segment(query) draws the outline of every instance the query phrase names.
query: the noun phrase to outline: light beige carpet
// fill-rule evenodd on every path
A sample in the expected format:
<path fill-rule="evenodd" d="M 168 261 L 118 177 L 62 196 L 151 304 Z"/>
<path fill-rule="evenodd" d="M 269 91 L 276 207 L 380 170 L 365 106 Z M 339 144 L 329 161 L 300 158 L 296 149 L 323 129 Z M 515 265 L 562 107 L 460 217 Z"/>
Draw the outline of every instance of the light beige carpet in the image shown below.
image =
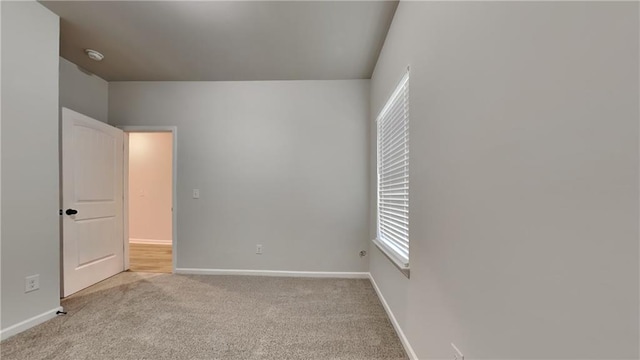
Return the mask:
<path fill-rule="evenodd" d="M 1 359 L 272 359 L 276 360 L 293 359 L 407 359 L 406 355 L 371 285 L 368 280 L 255 277 L 235 276 L 192 276 L 127 272 L 116 276 L 61 301 L 68 315 L 59 317 L 1 342 Z"/>

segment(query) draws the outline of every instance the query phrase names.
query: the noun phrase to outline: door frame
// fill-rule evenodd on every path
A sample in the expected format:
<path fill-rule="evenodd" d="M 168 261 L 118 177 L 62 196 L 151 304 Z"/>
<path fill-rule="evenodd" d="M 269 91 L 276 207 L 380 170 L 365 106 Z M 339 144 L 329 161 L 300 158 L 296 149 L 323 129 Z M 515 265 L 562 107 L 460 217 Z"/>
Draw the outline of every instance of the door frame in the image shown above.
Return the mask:
<path fill-rule="evenodd" d="M 129 269 L 129 190 L 128 178 L 129 176 L 129 147 L 128 143 L 129 133 L 151 133 L 155 132 L 168 133 L 172 133 L 172 273 L 175 273 L 177 265 L 177 126 L 130 126 L 125 125 L 116 127 L 125 133 L 124 162 L 123 183 L 124 187 L 123 216 L 124 216 L 123 231 L 124 245 L 125 271 Z"/>

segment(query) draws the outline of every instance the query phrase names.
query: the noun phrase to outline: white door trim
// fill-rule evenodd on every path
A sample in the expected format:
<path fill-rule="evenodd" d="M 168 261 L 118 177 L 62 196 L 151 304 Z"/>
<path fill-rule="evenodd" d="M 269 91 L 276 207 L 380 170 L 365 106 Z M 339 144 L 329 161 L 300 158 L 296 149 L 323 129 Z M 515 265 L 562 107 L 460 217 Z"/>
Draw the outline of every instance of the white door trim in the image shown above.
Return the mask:
<path fill-rule="evenodd" d="M 129 226 L 129 211 L 128 204 L 129 192 L 128 188 L 129 168 L 129 134 L 123 131 L 123 202 L 123 247 L 124 267 L 124 271 L 128 271 L 130 268 L 130 251 L 128 242 Z"/>
<path fill-rule="evenodd" d="M 172 132 L 172 190 L 172 273 L 176 273 L 177 261 L 177 186 L 177 126 L 115 126 L 126 133 L 139 132 Z M 124 228 L 127 229 L 124 235 L 125 240 L 126 262 L 128 264 L 128 202 L 128 164 L 127 166 L 127 176 L 124 180 L 125 197 L 124 202 L 125 211 Z M 129 159 L 128 146 L 125 149 L 125 159 Z"/>

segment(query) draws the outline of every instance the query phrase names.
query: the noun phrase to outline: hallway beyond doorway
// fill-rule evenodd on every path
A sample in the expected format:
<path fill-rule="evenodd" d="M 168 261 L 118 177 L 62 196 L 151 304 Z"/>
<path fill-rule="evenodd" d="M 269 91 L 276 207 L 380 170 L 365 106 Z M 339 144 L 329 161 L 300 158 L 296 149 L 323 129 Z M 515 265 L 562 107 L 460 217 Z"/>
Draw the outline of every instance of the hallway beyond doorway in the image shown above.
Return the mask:
<path fill-rule="evenodd" d="M 130 243 L 130 271 L 137 272 L 147 272 L 168 273 L 172 272 L 172 244 L 150 244 Z"/>
<path fill-rule="evenodd" d="M 175 145 L 175 128 L 155 129 L 126 128 L 124 132 L 128 133 L 127 166 L 127 212 L 128 223 L 125 231 L 128 235 L 129 244 L 127 251 L 127 261 L 126 268 L 135 272 L 151 272 L 172 273 L 175 252 L 174 245 L 174 226 L 175 216 L 173 212 L 174 207 L 175 173 Z"/>

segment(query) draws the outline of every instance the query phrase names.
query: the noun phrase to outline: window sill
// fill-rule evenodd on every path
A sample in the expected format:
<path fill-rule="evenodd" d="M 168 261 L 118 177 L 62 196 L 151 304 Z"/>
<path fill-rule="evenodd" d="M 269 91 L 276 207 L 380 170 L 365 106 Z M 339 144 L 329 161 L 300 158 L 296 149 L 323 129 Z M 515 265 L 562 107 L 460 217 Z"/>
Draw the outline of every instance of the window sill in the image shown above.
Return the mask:
<path fill-rule="evenodd" d="M 410 267 L 406 264 L 405 264 L 399 259 L 381 242 L 377 239 L 373 239 L 372 241 L 376 246 L 389 260 L 400 272 L 408 278 L 410 278 Z"/>

